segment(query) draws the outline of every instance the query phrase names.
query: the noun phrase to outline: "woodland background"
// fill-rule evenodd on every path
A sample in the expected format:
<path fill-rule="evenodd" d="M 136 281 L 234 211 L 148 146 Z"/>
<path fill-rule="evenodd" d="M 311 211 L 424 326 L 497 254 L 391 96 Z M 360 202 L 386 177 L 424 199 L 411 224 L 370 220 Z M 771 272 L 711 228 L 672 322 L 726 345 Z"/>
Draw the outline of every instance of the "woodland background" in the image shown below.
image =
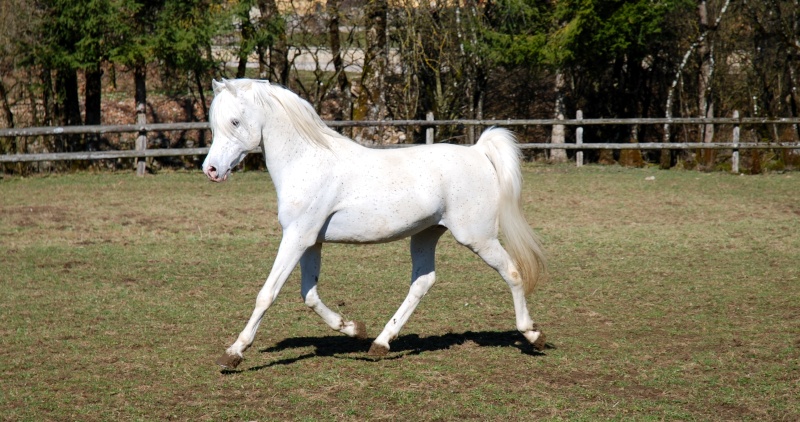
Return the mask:
<path fill-rule="evenodd" d="M 211 97 L 210 88 L 212 78 L 255 77 L 285 85 L 310 101 L 324 118 L 341 120 L 422 119 L 431 111 L 439 119 L 478 119 L 573 118 L 579 109 L 585 118 L 682 117 L 731 117 L 735 109 L 744 117 L 797 117 L 800 98 L 800 5 L 798 0 L 633 0 L 478 0 L 331 0 L 325 1 L 261 0 L 0 0 L 0 127 L 17 127 L 135 123 L 139 114 L 149 122 L 205 121 Z M 584 142 L 728 142 L 730 129 L 718 126 L 587 126 Z M 133 138 L 123 134 L 0 139 L 0 154 L 132 148 Z M 642 166 L 648 163 L 710 170 L 726 168 L 727 156 L 709 151 L 586 153 L 589 160 Z M 796 150 L 750 150 L 744 158 L 749 173 L 800 165 Z M 743 142 L 790 142 L 799 140 L 797 125 L 754 125 L 742 129 Z M 367 128 L 347 133 L 362 143 L 420 142 L 424 134 L 419 128 L 401 131 Z M 203 130 L 153 135 L 149 147 L 204 146 L 210 142 Z M 571 137 L 569 126 L 519 128 L 521 141 L 562 142 Z M 463 128 L 438 128 L 437 141 L 466 142 Z M 555 150 L 543 158 L 560 162 L 568 158 L 564 150 Z M 197 161 L 177 160 L 165 164 L 192 167 Z"/>

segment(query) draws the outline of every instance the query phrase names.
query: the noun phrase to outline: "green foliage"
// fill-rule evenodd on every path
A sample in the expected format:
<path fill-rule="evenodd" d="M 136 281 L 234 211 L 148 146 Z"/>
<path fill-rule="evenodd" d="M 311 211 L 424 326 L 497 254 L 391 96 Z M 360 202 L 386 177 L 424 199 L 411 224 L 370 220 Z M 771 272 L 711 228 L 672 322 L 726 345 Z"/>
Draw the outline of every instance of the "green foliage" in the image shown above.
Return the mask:
<path fill-rule="evenodd" d="M 621 55 L 640 57 L 647 54 L 662 33 L 665 17 L 676 10 L 690 8 L 690 0 L 644 0 L 632 1 L 610 0 L 568 0 L 556 2 L 533 0 L 499 0 L 486 7 L 486 26 L 482 34 L 487 54 L 499 64 L 515 66 L 541 66 L 558 67 L 580 63 L 608 63 Z"/>
<path fill-rule="evenodd" d="M 30 46 L 31 62 L 53 69 L 59 68 L 74 69 L 96 68 L 99 63 L 108 62 L 131 66 L 163 59 L 170 67 L 194 69 L 208 66 L 201 56 L 210 46 L 212 37 L 220 32 L 220 0 L 171 0 L 153 1 L 131 0 L 46 0 L 41 3 L 38 10 L 40 24 L 36 29 L 39 35 L 35 45 Z"/>
<path fill-rule="evenodd" d="M 641 57 L 649 52 L 653 44 L 662 33 L 662 26 L 667 15 L 678 9 L 685 9 L 692 6 L 692 2 L 685 0 L 643 0 L 633 1 L 611 0 L 568 0 L 557 3 L 555 16 L 560 25 L 551 35 L 548 45 L 548 55 L 554 63 L 596 62 L 601 61 L 608 62 L 621 55 Z"/>
<path fill-rule="evenodd" d="M 517 66 L 539 65 L 545 61 L 545 50 L 548 34 L 552 25 L 553 8 L 550 2 L 545 2 L 534 0 L 499 0 L 488 5 L 485 12 L 486 24 L 481 32 L 485 57 L 501 65 Z"/>
<path fill-rule="evenodd" d="M 273 45 L 282 33 L 286 32 L 286 24 L 284 19 L 281 15 L 271 16 L 262 16 L 256 20 L 251 19 L 251 10 L 264 0 L 240 0 L 232 7 L 232 12 L 239 22 L 242 27 L 241 35 L 242 37 L 239 51 L 239 55 L 246 56 L 256 51 L 264 51 Z"/>
<path fill-rule="evenodd" d="M 73 69 L 91 68 L 107 59 L 113 32 L 116 26 L 116 12 L 110 0 L 45 0 L 40 5 L 40 34 L 35 39 L 36 44 L 30 49 L 33 62 L 50 68 Z"/>
<path fill-rule="evenodd" d="M 201 71 L 211 68 L 213 64 L 210 57 L 203 55 L 210 48 L 213 37 L 219 33 L 224 26 L 222 17 L 228 16 L 222 10 L 218 1 L 200 0 L 169 1 L 159 15 L 155 25 L 155 32 L 153 42 L 156 56 L 164 60 L 168 68 L 175 70 L 190 70 Z"/>
<path fill-rule="evenodd" d="M 143 2 L 135 0 L 118 0 L 117 9 L 120 16 L 119 24 L 116 30 L 116 40 L 111 51 L 111 61 L 127 66 L 133 66 L 139 63 L 146 63 L 154 58 L 154 41 L 150 38 L 155 25 L 155 14 L 160 8 L 159 2 Z"/>

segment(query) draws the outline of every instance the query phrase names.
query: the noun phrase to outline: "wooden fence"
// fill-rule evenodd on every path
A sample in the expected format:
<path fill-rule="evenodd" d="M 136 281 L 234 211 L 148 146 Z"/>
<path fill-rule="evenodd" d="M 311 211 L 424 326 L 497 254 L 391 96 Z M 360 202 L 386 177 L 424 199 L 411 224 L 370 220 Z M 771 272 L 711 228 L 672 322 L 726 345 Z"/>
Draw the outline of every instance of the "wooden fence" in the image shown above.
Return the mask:
<path fill-rule="evenodd" d="M 736 112 L 733 118 L 688 118 L 582 119 L 579 111 L 577 119 L 478 120 L 434 120 L 429 113 L 428 120 L 348 121 L 326 121 L 330 127 L 403 127 L 415 126 L 426 128 L 426 143 L 432 143 L 434 126 L 465 126 L 471 129 L 480 126 L 549 126 L 560 125 L 576 127 L 574 143 L 524 143 L 519 146 L 524 149 L 546 149 L 577 150 L 576 165 L 583 166 L 583 150 L 649 150 L 732 149 L 732 171 L 739 172 L 738 151 L 742 149 L 800 149 L 800 142 L 739 142 L 740 126 L 745 125 L 800 125 L 800 118 L 740 118 Z M 693 143 L 583 143 L 583 127 L 594 125 L 733 125 L 731 142 Z M 91 160 L 133 158 L 206 155 L 209 148 L 184 148 L 146 149 L 146 143 L 137 143 L 137 149 L 54 153 L 41 153 L 0 155 L 0 163 L 15 163 L 72 160 Z M 145 136 L 150 132 L 159 132 L 193 130 L 209 130 L 209 123 L 180 123 L 86 126 L 42 127 L 0 129 L 0 137 L 26 137 L 83 134 L 134 133 Z M 400 144 L 377 147 L 406 147 L 414 144 Z M 137 173 L 143 175 L 144 166 L 137 166 Z"/>

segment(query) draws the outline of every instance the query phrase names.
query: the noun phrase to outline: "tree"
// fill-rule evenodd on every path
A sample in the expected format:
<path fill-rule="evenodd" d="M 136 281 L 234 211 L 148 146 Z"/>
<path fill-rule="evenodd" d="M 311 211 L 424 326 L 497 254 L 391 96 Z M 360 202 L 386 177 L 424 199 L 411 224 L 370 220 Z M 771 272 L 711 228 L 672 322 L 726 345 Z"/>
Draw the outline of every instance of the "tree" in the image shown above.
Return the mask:
<path fill-rule="evenodd" d="M 798 93 L 799 85 L 797 70 L 800 66 L 800 4 L 796 1 L 769 0 L 764 2 L 753 3 L 747 2 L 742 5 L 742 11 L 748 22 L 747 44 L 745 49 L 750 65 L 746 76 L 750 105 L 750 113 L 757 117 L 797 116 Z M 797 140 L 799 135 L 796 126 L 784 128 L 788 131 L 783 131 L 776 125 L 762 125 L 755 128 L 753 135 L 755 141 L 770 140 L 774 141 L 787 140 Z M 761 151 L 751 149 L 751 173 L 761 173 Z M 789 158 L 790 151 L 785 151 L 779 161 L 786 162 Z"/>
<path fill-rule="evenodd" d="M 713 42 L 709 37 L 718 27 L 730 4 L 730 0 L 724 0 L 720 10 L 714 23 L 710 25 L 707 1 L 700 1 L 697 10 L 697 32 L 696 39 L 690 44 L 678 66 L 667 94 L 665 109 L 665 116 L 668 118 L 672 117 L 672 111 L 676 88 L 688 63 L 694 51 L 698 50 L 701 62 L 699 67 L 697 88 L 698 100 L 698 114 L 702 117 L 714 117 L 714 107 L 711 98 L 711 80 L 714 69 Z M 701 131 L 701 141 L 710 142 L 713 138 L 713 125 L 706 125 Z M 661 168 L 669 168 L 670 160 L 667 155 L 668 151 L 664 150 L 661 157 Z M 664 142 L 670 142 L 670 124 L 664 124 Z M 705 153 L 704 162 L 706 166 L 710 166 L 713 159 L 713 154 Z"/>
<path fill-rule="evenodd" d="M 352 99 L 351 84 L 346 72 L 343 58 L 340 27 L 341 25 L 341 10 L 342 0 L 327 0 L 326 5 L 326 10 L 328 17 L 328 37 L 337 87 L 340 94 L 340 105 L 335 109 L 334 118 L 339 119 L 351 118 L 352 114 Z"/>
<path fill-rule="evenodd" d="M 81 0 L 77 1 L 55 0 L 44 0 L 37 3 L 30 16 L 34 22 L 30 29 L 37 35 L 28 41 L 24 61 L 41 70 L 41 79 L 46 106 L 44 112 L 49 113 L 49 97 L 52 90 L 55 98 L 53 114 L 59 125 L 97 124 L 101 123 L 101 87 L 102 67 L 109 57 L 107 39 L 112 31 L 115 14 L 111 0 Z M 88 135 L 84 144 L 79 136 L 60 136 L 55 146 L 55 150 L 70 150 L 97 149 L 97 135 Z M 81 118 L 78 73 L 82 71 L 85 76 L 85 120 Z M 51 72 L 55 73 L 55 84 L 51 85 Z"/>
<path fill-rule="evenodd" d="M 217 67 L 217 61 L 211 56 L 212 39 L 223 30 L 227 16 L 217 0 L 173 0 L 165 3 L 154 24 L 153 45 L 154 56 L 164 64 L 165 73 L 173 79 L 179 81 L 178 87 L 192 86 L 199 97 L 199 102 L 203 110 L 203 116 L 208 114 L 207 105 L 204 93 L 210 78 Z"/>
<path fill-rule="evenodd" d="M 260 77 L 265 78 L 283 85 L 287 85 L 289 78 L 290 64 L 288 60 L 288 46 L 286 22 L 277 5 L 276 0 L 258 0 L 257 2 L 260 13 L 259 24 L 263 31 L 267 34 L 264 38 L 264 44 L 267 48 L 258 51 L 259 57 L 259 73 Z"/>
<path fill-rule="evenodd" d="M 397 63 L 393 61 L 387 74 L 391 74 L 395 85 L 385 90 L 391 94 L 391 100 L 386 102 L 388 111 L 401 118 L 424 118 L 429 111 L 440 119 L 463 117 L 474 117 L 482 112 L 483 96 L 487 79 L 481 56 L 485 51 L 481 46 L 479 40 L 482 22 L 482 10 L 476 2 L 470 1 L 464 2 L 446 1 L 426 3 L 422 5 L 412 1 L 401 2 L 400 7 L 393 10 L 389 33 L 390 44 L 397 47 L 396 53 Z M 453 129 L 444 127 L 439 130 L 439 139 L 450 140 L 457 136 Z"/>
<path fill-rule="evenodd" d="M 388 47 L 387 33 L 388 5 L 387 0 L 368 0 L 365 9 L 366 26 L 365 31 L 364 62 L 358 92 L 354 105 L 353 118 L 357 120 L 379 120 L 387 117 L 387 110 L 385 92 L 385 78 L 388 68 Z M 363 128 L 360 134 L 356 135 L 356 139 L 368 141 L 376 141 L 377 128 Z"/>
<path fill-rule="evenodd" d="M 77 70 L 82 66 L 90 65 L 89 61 L 97 61 L 93 54 L 93 42 L 82 43 L 81 31 L 88 28 L 84 25 L 82 13 L 83 8 L 89 5 L 87 1 L 74 2 L 62 0 L 48 0 L 40 3 L 42 17 L 40 29 L 39 48 L 35 50 L 35 61 L 46 69 L 55 70 L 56 113 L 60 125 L 82 125 L 79 102 Z M 66 147 L 80 149 L 78 145 L 69 145 Z M 88 47 L 83 50 L 79 49 L 81 45 Z M 78 137 L 71 137 L 71 143 Z M 95 38 L 90 34 L 89 39 Z"/>
<path fill-rule="evenodd" d="M 286 27 L 284 19 L 280 13 L 275 0 L 240 0 L 233 5 L 233 14 L 238 24 L 239 42 L 237 55 L 239 60 L 236 74 L 238 78 L 244 77 L 249 56 L 254 53 L 258 56 L 259 67 L 259 77 L 275 80 L 281 83 L 286 83 L 288 72 L 288 64 L 286 58 Z"/>
<path fill-rule="evenodd" d="M 26 22 L 18 16 L 21 14 L 26 14 L 30 15 L 31 11 L 24 8 L 26 2 L 19 0 L 0 1 L 0 75 L 11 75 L 15 67 L 15 59 L 17 51 L 16 44 L 26 31 Z M 0 76 L 0 100 L 2 108 L 2 115 L 4 127 L 14 127 L 15 125 L 11 101 L 9 94 L 10 88 L 8 88 L 5 81 Z M 10 149 L 5 144 L 6 139 L 3 139 L 4 144 L 0 151 L 4 152 Z"/>
<path fill-rule="evenodd" d="M 166 5 L 164 0 L 149 1 L 137 0 L 120 0 L 119 7 L 120 14 L 124 17 L 117 29 L 116 35 L 118 40 L 112 53 L 112 58 L 115 62 L 127 67 L 133 71 L 134 79 L 134 96 L 136 116 L 136 123 L 141 124 L 146 123 L 147 98 L 147 65 L 157 57 L 155 53 L 157 42 L 153 35 L 157 28 L 159 15 Z M 141 133 L 136 140 L 136 149 L 145 149 L 147 138 Z M 143 175 L 145 171 L 145 160 L 137 160 L 137 174 Z"/>
<path fill-rule="evenodd" d="M 650 112 L 652 95 L 641 95 L 658 89 L 658 73 L 665 55 L 664 47 L 672 38 L 669 27 L 665 25 L 673 14 L 682 14 L 691 7 L 691 2 L 684 0 L 669 0 L 655 1 L 578 0 L 558 2 L 554 14 L 558 27 L 549 34 L 544 50 L 544 57 L 549 65 L 564 71 L 568 76 L 573 105 L 578 103 L 587 116 L 634 117 L 645 116 Z M 622 140 L 637 141 L 639 137 L 639 127 L 610 130 L 606 127 L 602 136 L 607 140 Z M 632 152 L 631 162 L 642 162 L 638 152 Z"/>

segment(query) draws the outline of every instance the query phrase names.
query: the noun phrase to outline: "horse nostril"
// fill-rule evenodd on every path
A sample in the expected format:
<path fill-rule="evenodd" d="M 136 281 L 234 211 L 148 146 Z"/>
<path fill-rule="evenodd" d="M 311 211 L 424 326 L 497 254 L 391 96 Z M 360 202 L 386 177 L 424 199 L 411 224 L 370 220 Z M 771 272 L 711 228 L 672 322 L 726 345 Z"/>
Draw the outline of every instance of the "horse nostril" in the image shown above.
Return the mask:
<path fill-rule="evenodd" d="M 212 166 L 209 166 L 207 169 L 206 174 L 213 179 L 215 179 L 217 176 L 217 171 L 216 167 Z"/>

